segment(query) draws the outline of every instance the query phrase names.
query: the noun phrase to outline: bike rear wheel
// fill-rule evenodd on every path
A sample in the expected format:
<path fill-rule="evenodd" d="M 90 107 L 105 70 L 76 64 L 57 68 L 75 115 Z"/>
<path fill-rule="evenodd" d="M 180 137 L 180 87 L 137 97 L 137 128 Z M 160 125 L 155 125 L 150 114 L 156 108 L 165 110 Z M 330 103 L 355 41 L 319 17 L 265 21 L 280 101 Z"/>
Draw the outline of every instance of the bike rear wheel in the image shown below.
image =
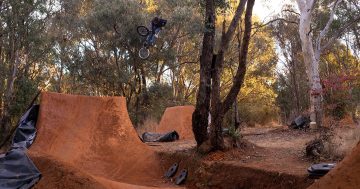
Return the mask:
<path fill-rule="evenodd" d="M 144 47 L 142 47 L 139 51 L 139 57 L 142 59 L 147 59 L 148 58 L 150 54 L 150 50 L 148 48 Z"/>
<path fill-rule="evenodd" d="M 143 26 L 138 26 L 137 29 L 138 34 L 142 36 L 146 36 L 149 35 L 150 31 L 147 27 Z"/>

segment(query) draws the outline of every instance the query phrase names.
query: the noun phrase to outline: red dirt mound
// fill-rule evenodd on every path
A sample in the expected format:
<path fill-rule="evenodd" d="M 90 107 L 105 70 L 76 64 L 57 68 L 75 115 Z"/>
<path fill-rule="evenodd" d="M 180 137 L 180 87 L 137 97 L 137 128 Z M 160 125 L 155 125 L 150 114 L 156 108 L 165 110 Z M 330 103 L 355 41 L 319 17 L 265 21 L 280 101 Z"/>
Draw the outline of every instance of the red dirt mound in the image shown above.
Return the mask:
<path fill-rule="evenodd" d="M 360 187 L 360 143 L 358 143 L 358 144 L 349 155 L 345 157 L 343 161 L 342 161 L 332 170 L 325 176 L 318 181 L 312 185 L 307 189 L 359 189 Z"/>
<path fill-rule="evenodd" d="M 48 188 L 55 189 L 71 188 L 75 189 L 77 188 L 100 189 L 106 189 L 106 187 L 101 184 L 92 177 L 91 176 L 72 166 L 57 160 L 52 157 L 38 153 L 30 152 L 31 159 L 37 166 L 37 167 L 41 172 L 43 176 L 39 183 L 35 185 L 34 189 Z"/>
<path fill-rule="evenodd" d="M 162 186 L 161 176 L 163 172 L 161 168 L 155 153 L 144 144 L 140 140 L 133 127 L 128 115 L 125 99 L 121 97 L 92 97 L 51 93 L 42 93 L 41 98 L 40 109 L 37 126 L 38 131 L 36 139 L 30 150 L 30 156 L 35 159 L 35 163 L 43 173 L 43 178 L 39 183 L 38 188 L 49 188 L 45 181 L 57 180 L 59 182 L 68 182 L 69 172 L 81 177 L 80 182 L 90 180 L 86 183 L 95 187 L 97 183 L 101 183 L 108 188 L 142 188 L 139 186 L 135 187 L 130 184 L 149 186 Z M 46 170 L 45 167 L 52 167 L 51 162 L 64 165 L 60 169 L 74 168 L 71 170 L 64 170 L 64 175 L 60 176 L 61 180 L 50 178 L 59 173 L 56 165 L 53 171 Z M 84 173 L 76 173 L 76 170 L 80 170 Z M 85 185 L 79 188 L 91 188 Z M 45 161 L 43 157 L 51 157 Z M 31 154 L 43 154 L 36 156 Z"/>
<path fill-rule="evenodd" d="M 166 109 L 163 115 L 159 125 L 156 131 L 157 132 L 162 133 L 169 132 L 174 130 L 178 132 L 180 136 L 180 139 L 194 139 L 194 136 L 192 130 L 192 113 L 194 112 L 195 108 L 192 106 L 178 106 L 174 107 L 170 107 Z"/>

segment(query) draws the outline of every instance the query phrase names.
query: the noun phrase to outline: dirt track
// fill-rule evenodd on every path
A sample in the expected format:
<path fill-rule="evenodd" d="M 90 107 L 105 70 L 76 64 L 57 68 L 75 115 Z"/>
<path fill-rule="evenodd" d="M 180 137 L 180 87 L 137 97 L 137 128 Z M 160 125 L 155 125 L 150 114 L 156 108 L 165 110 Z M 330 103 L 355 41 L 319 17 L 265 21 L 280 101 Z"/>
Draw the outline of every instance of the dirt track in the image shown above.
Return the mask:
<path fill-rule="evenodd" d="M 50 93 L 43 93 L 41 99 L 41 106 L 37 124 L 38 132 L 37 137 L 29 152 L 30 156 L 43 175 L 41 180 L 34 188 L 86 188 L 93 189 L 98 188 L 123 189 L 168 188 L 176 188 L 175 186 L 165 181 L 161 178 L 166 168 L 175 162 L 181 162 L 182 168 L 188 168 L 190 172 L 189 188 L 285 188 L 306 188 L 312 182 L 306 179 L 306 169 L 311 163 L 302 159 L 302 148 L 305 143 L 313 138 L 315 134 L 298 131 L 286 130 L 267 130 L 260 133 L 256 128 L 256 133 L 250 132 L 244 133 L 246 139 L 257 145 L 242 149 L 236 149 L 225 152 L 217 152 L 202 156 L 194 152 L 195 143 L 192 135 L 184 133 L 191 130 L 191 115 L 193 107 L 178 107 L 170 108 L 162 119 L 164 132 L 172 130 L 179 130 L 180 135 L 185 136 L 186 140 L 181 140 L 174 143 L 151 143 L 151 147 L 141 142 L 129 118 L 124 97 L 91 97 Z M 324 178 L 314 184 L 311 188 L 342 188 L 356 189 L 360 184 L 359 176 L 360 172 L 360 144 L 357 149 Z M 161 160 L 157 154 L 162 154 Z"/>
<path fill-rule="evenodd" d="M 99 184 L 105 188 L 141 188 L 134 185 L 166 187 L 161 179 L 164 170 L 161 166 L 154 151 L 140 141 L 133 127 L 128 115 L 126 106 L 125 99 L 120 97 L 91 97 L 59 94 L 53 93 L 42 93 L 39 120 L 37 127 L 38 131 L 37 137 L 29 152 L 35 163 L 43 174 L 43 178 L 36 188 L 79 188 L 78 184 L 79 180 L 84 182 L 80 188 L 86 188 L 90 186 L 97 189 Z M 70 179 L 69 174 L 77 176 Z M 56 183 L 52 182 L 56 179 Z"/>

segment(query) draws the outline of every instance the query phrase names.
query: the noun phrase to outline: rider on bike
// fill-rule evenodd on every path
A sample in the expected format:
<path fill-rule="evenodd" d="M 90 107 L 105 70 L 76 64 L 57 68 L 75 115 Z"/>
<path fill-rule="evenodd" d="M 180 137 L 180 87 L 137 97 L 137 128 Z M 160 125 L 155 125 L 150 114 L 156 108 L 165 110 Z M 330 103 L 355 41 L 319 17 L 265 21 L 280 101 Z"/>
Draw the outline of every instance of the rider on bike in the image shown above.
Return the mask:
<path fill-rule="evenodd" d="M 147 40 L 148 44 L 151 46 L 153 45 L 155 41 L 155 36 L 156 38 L 159 32 L 160 32 L 161 28 L 165 26 L 167 22 L 167 20 L 156 17 L 151 21 L 151 30 L 152 30 L 150 34 L 148 35 Z"/>

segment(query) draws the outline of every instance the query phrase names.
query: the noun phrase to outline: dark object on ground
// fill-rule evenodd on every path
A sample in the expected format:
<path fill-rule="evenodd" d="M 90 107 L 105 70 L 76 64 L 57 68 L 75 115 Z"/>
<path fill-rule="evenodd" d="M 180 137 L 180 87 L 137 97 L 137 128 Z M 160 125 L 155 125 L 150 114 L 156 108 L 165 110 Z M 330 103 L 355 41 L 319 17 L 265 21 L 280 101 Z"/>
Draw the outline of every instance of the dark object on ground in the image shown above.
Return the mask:
<path fill-rule="evenodd" d="M 303 116 L 301 115 L 299 116 L 293 120 L 293 121 L 289 126 L 289 128 L 296 129 L 301 129 L 308 128 L 310 123 L 310 117 L 308 116 Z"/>
<path fill-rule="evenodd" d="M 0 158 L 0 189 L 13 189 L 18 188 L 25 189 L 29 189 L 39 181 L 41 177 L 41 174 L 31 160 L 27 155 L 23 149 L 19 148 L 17 149 L 13 149 L 6 153 L 4 157 Z"/>
<path fill-rule="evenodd" d="M 11 189 L 16 188 L 25 189 L 29 189 L 39 181 L 41 177 L 41 173 L 36 167 L 27 155 L 26 152 L 27 148 L 30 147 L 34 140 L 36 135 L 36 127 L 35 129 L 39 109 L 39 105 L 34 105 L 22 116 L 19 122 L 19 125 L 16 130 L 14 138 L 13 138 L 11 150 L 4 155 L 0 155 L 0 189 Z"/>
<path fill-rule="evenodd" d="M 187 178 L 188 172 L 186 169 L 183 169 L 180 173 L 176 179 L 176 185 L 179 185 L 185 182 L 186 178 Z"/>
<path fill-rule="evenodd" d="M 222 135 L 229 135 L 229 129 L 227 128 L 222 128 Z"/>
<path fill-rule="evenodd" d="M 324 146 L 323 140 L 319 139 L 315 139 L 306 144 L 306 156 L 312 158 L 317 158 L 321 157 L 321 156 L 324 152 L 325 147 Z"/>
<path fill-rule="evenodd" d="M 176 140 L 179 140 L 179 135 L 176 131 L 172 131 L 164 134 L 156 133 L 146 132 L 142 134 L 142 141 L 145 142 L 172 142 Z"/>
<path fill-rule="evenodd" d="M 178 169 L 178 163 L 176 163 L 172 165 L 165 174 L 165 177 L 168 178 L 173 177 L 177 171 Z"/>
<path fill-rule="evenodd" d="M 322 163 L 318 164 L 315 164 L 309 167 L 308 169 L 309 177 L 315 179 L 317 179 L 323 176 L 329 172 L 330 170 L 336 166 L 336 163 Z"/>

